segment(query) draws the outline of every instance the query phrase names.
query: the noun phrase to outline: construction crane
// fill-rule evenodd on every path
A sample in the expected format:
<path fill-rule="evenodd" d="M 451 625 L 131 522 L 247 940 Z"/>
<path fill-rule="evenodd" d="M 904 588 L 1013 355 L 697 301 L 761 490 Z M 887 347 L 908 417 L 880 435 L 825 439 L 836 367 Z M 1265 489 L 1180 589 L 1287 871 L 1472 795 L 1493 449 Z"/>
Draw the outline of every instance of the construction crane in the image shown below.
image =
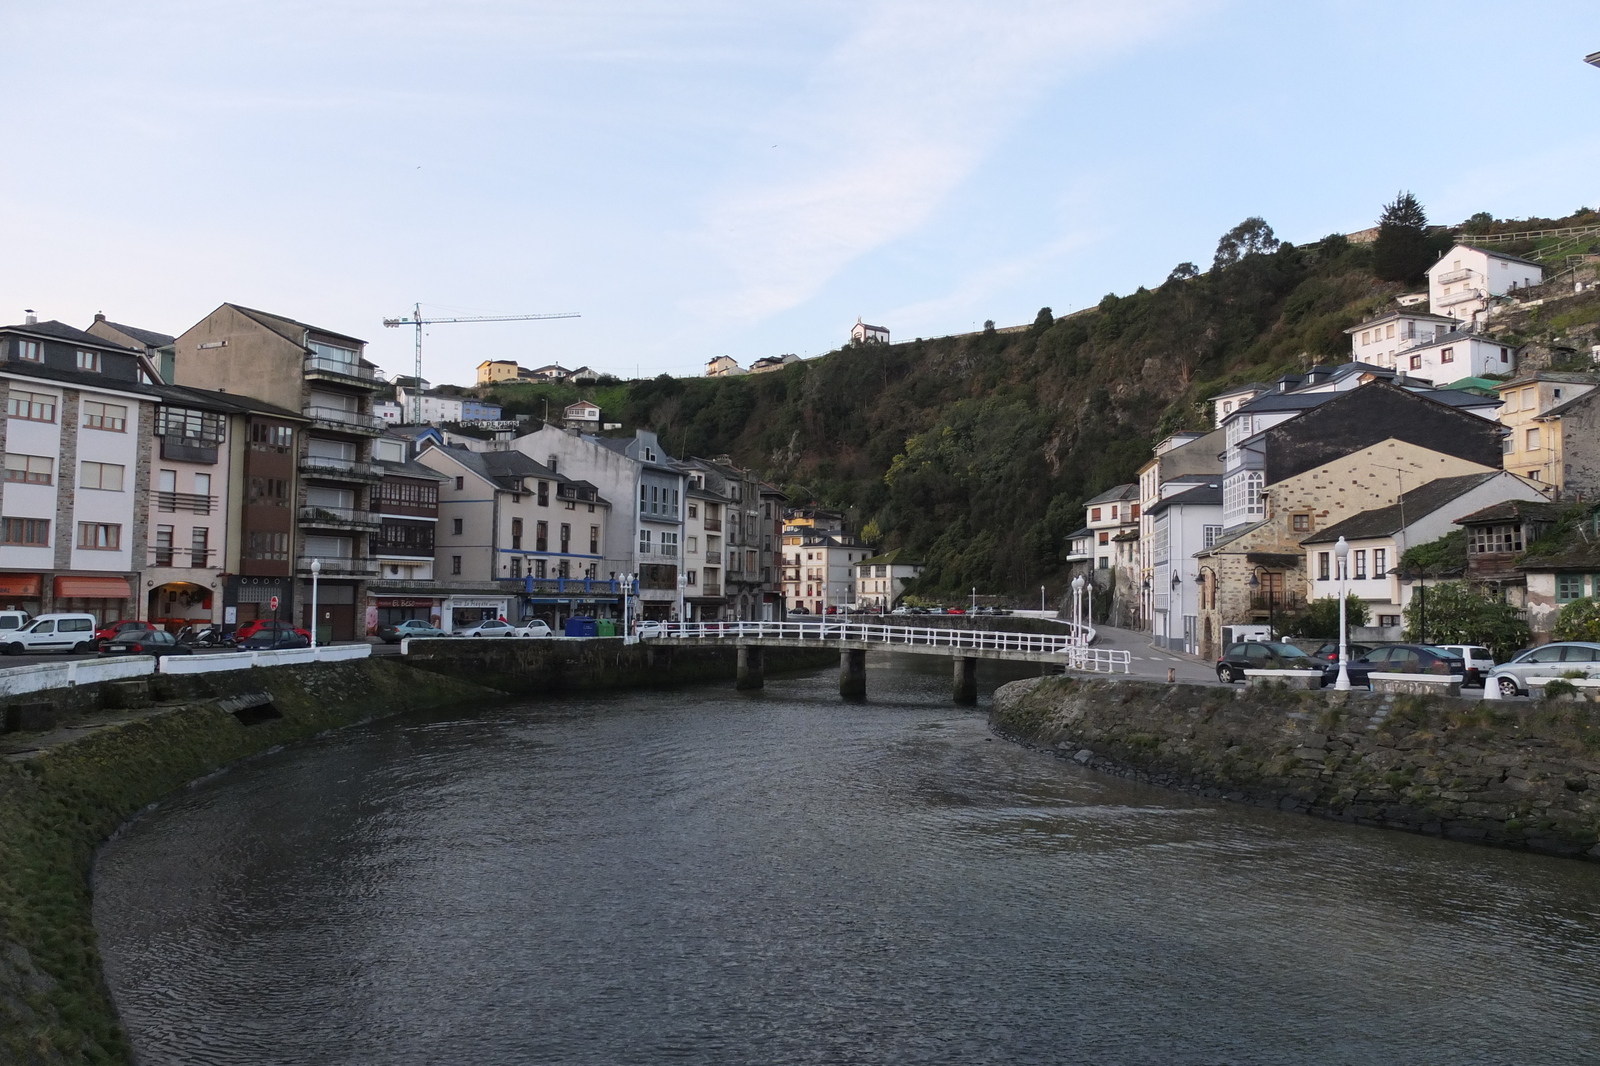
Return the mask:
<path fill-rule="evenodd" d="M 415 375 L 412 392 L 413 396 L 412 415 L 414 424 L 420 425 L 422 421 L 422 374 L 423 326 L 436 324 L 515 321 L 553 319 L 566 319 L 582 317 L 579 313 L 563 313 L 460 317 L 423 319 L 419 303 L 414 305 L 413 316 L 383 319 L 383 326 L 391 328 L 409 325 L 415 326 Z"/>

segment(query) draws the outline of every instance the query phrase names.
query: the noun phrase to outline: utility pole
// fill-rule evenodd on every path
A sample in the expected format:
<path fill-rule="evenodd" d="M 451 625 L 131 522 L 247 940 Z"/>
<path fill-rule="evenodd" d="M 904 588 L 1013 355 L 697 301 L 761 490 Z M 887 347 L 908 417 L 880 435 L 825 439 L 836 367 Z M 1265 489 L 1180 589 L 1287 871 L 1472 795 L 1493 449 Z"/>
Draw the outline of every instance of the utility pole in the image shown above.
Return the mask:
<path fill-rule="evenodd" d="M 385 327 L 394 328 L 404 325 L 415 326 L 415 375 L 412 406 L 413 424 L 421 424 L 422 418 L 423 326 L 436 324 L 581 318 L 579 313 L 529 314 L 515 315 L 459 317 L 426 319 L 421 315 L 420 303 L 416 303 L 411 317 L 385 318 L 382 323 Z"/>

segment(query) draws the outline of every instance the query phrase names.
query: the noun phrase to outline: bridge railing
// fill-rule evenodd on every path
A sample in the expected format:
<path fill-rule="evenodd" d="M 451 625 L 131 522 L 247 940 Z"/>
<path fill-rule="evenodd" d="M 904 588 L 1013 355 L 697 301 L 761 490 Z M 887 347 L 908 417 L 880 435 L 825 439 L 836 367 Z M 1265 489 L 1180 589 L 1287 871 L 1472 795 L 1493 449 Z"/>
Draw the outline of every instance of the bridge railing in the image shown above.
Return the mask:
<path fill-rule="evenodd" d="M 1127 651 L 1086 647 L 1076 631 L 1058 635 L 1000 631 L 910 627 L 839 621 L 820 620 L 803 622 L 783 621 L 676 622 L 644 623 L 640 628 L 640 637 L 727 641 L 752 638 L 778 639 L 808 642 L 834 641 L 881 644 L 887 647 L 928 647 L 1040 653 L 1058 656 L 1066 668 L 1098 672 L 1130 672 L 1130 655 Z"/>

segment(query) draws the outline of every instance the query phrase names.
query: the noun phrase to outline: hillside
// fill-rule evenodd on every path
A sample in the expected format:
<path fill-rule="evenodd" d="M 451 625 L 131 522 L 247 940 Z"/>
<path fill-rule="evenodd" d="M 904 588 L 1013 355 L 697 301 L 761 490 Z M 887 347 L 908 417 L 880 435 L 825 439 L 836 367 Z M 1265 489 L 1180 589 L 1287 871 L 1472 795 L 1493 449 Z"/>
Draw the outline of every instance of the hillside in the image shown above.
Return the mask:
<path fill-rule="evenodd" d="M 905 546 L 929 559 L 924 589 L 1016 593 L 1062 582 L 1064 537 L 1082 524 L 1084 499 L 1132 477 L 1161 434 L 1210 424 L 1206 400 L 1231 384 L 1271 378 L 1316 362 L 1342 361 L 1350 351 L 1345 329 L 1410 287 L 1375 277 L 1372 246 L 1332 236 L 1307 246 L 1280 245 L 1245 225 L 1225 237 L 1217 265 L 1204 275 L 1184 263 L 1164 283 L 1057 320 L 1044 308 L 1031 328 L 845 349 L 768 374 L 719 379 L 661 377 L 585 390 L 616 421 L 655 429 L 674 454 L 729 455 L 786 488 L 794 500 L 847 508 L 863 536 L 884 549 Z M 579 397 L 571 387 L 516 385 L 484 390 L 512 411 L 543 414 Z M 1561 321 L 1565 333 L 1584 332 L 1577 322 Z"/>

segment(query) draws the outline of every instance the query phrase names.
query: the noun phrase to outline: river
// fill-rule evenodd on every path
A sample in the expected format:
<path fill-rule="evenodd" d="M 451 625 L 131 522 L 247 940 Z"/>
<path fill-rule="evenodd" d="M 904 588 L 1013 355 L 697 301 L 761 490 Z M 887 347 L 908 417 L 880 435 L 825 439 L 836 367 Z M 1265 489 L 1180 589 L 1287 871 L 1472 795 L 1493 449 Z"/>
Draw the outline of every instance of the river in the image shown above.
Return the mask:
<path fill-rule="evenodd" d="M 110 984 L 143 1066 L 250 1064 L 1065 1063 L 1147 1064 L 1592 1063 L 1600 1017 L 1600 866 L 1487 849 L 1199 800 L 1106 777 L 990 737 L 982 713 L 952 707 L 945 661 L 872 658 L 868 704 L 841 704 L 832 672 L 775 681 L 753 696 L 718 687 L 570 699 L 387 719 L 258 758 L 181 792 L 142 817 L 104 849 L 96 869 L 95 915 Z"/>

